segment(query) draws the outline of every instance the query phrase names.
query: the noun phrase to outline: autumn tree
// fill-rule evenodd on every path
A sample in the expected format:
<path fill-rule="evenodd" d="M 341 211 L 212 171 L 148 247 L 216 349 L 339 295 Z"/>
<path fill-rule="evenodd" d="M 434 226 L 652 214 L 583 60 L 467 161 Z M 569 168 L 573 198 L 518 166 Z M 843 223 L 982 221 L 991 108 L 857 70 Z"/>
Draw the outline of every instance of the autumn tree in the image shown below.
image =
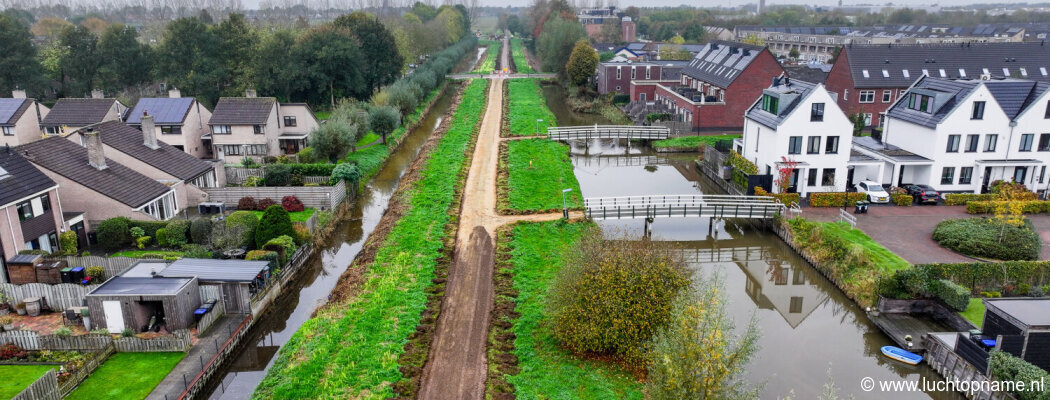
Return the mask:
<path fill-rule="evenodd" d="M 576 43 L 565 67 L 571 82 L 578 86 L 584 86 L 594 74 L 598 63 L 598 53 L 593 49 L 588 40 L 584 39 L 580 39 Z"/>
<path fill-rule="evenodd" d="M 781 161 L 778 165 L 777 174 L 777 178 L 774 182 L 777 186 L 779 193 L 786 193 L 792 184 L 792 179 L 797 168 L 798 162 L 785 156 L 781 156 Z M 817 183 L 811 181 L 809 184 L 813 185 Z"/>

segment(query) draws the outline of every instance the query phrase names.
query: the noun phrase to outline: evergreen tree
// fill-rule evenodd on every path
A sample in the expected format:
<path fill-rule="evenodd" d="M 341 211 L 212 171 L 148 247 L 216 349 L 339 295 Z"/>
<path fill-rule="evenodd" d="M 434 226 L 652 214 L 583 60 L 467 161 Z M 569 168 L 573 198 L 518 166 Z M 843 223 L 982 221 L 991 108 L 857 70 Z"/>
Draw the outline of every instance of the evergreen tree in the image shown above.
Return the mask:
<path fill-rule="evenodd" d="M 31 41 L 31 37 L 28 27 L 23 23 L 6 14 L 0 14 L 0 41 L 3 47 L 3 54 L 0 58 L 0 92 L 9 94 L 14 88 L 25 89 L 35 89 L 41 86 L 41 75 L 42 69 L 37 57 L 36 50 Z"/>

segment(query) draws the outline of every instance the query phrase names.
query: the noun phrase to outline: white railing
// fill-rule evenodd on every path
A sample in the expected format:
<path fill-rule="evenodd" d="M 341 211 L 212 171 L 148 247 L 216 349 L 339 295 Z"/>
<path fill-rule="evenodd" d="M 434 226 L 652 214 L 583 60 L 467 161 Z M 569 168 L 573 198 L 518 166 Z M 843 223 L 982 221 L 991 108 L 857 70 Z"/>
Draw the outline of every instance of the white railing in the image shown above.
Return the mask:
<path fill-rule="evenodd" d="M 799 204 L 800 203 L 792 201 L 789 207 L 789 211 L 796 217 L 801 216 L 802 212 L 802 210 Z"/>
<path fill-rule="evenodd" d="M 593 219 L 681 218 L 686 217 L 748 218 L 767 219 L 784 212 L 786 206 L 777 202 L 774 198 L 765 196 L 698 195 L 654 195 L 652 196 L 632 196 L 593 198 L 584 199 L 584 206 L 587 216 Z"/>
<path fill-rule="evenodd" d="M 648 140 L 661 139 L 667 139 L 670 135 L 670 131 L 667 127 L 659 126 L 602 125 L 588 126 L 552 127 L 548 127 L 548 137 L 553 140 L 596 139 L 644 139 Z"/>
<path fill-rule="evenodd" d="M 848 222 L 852 228 L 856 228 L 857 218 L 853 215 L 848 212 L 843 208 L 839 208 L 839 222 L 844 221 Z"/>

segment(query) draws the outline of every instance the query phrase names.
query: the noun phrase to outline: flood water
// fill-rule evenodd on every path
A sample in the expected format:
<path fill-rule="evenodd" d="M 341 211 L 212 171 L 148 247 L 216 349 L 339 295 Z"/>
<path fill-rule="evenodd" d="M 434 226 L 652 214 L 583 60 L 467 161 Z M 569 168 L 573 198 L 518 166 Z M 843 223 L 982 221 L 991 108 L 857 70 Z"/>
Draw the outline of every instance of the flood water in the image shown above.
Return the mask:
<path fill-rule="evenodd" d="M 694 270 L 703 275 L 718 274 L 725 285 L 729 311 L 740 331 L 754 313 L 761 336 L 760 349 L 746 369 L 751 383 L 765 383 L 760 398 L 774 399 L 792 394 L 794 399 L 816 399 L 828 377 L 828 370 L 844 398 L 852 394 L 858 399 L 963 399 L 954 393 L 893 393 L 865 392 L 860 387 L 861 379 L 917 381 L 920 376 L 929 381 L 938 381 L 942 377 L 924 365 L 913 367 L 891 361 L 881 356 L 881 346 L 894 344 L 868 320 L 861 309 L 771 232 L 753 228 L 745 222 L 710 221 L 698 218 L 658 219 L 650 227 L 654 240 L 675 241 Z M 596 140 L 571 143 L 574 171 L 585 197 L 655 194 L 722 194 L 710 180 L 698 173 L 694 164 L 695 154 L 658 154 L 645 147 L 629 146 L 624 141 Z M 599 221 L 605 231 L 640 236 L 644 228 L 643 220 Z"/>
<path fill-rule="evenodd" d="M 213 385 L 210 399 L 249 399 L 275 359 L 276 353 L 320 305 L 324 304 L 339 278 L 357 255 L 367 238 L 376 227 L 402 176 L 415 158 L 432 131 L 439 125 L 452 100 L 454 90 L 447 90 L 438 97 L 429 114 L 425 116 L 417 128 L 409 133 L 402 144 L 389 158 L 386 164 L 371 180 L 355 201 L 348 220 L 339 221 L 332 239 L 300 274 L 299 278 L 274 303 L 270 310 L 255 324 L 238 357 L 225 371 L 220 372 L 222 380 Z"/>

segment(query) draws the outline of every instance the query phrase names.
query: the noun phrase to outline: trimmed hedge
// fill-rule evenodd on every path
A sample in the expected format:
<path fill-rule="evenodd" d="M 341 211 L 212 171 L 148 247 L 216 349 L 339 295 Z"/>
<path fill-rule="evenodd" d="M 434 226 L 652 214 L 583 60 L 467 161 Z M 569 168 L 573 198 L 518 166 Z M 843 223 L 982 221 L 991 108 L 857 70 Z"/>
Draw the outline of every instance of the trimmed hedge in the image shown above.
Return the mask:
<path fill-rule="evenodd" d="M 906 194 L 895 193 L 890 195 L 892 203 L 898 206 L 912 206 L 914 202 L 913 196 Z"/>
<path fill-rule="evenodd" d="M 1027 385 L 1031 382 L 1035 381 L 1040 382 L 1050 382 L 1050 373 L 1022 359 L 1001 351 L 993 351 L 989 360 L 989 370 L 992 376 L 991 379 L 1002 382 L 1023 382 Z M 1050 400 L 1050 390 L 1025 390 L 1023 391 L 1011 392 L 1020 400 Z"/>
<path fill-rule="evenodd" d="M 1035 260 L 1039 258 L 1041 249 L 1041 239 L 1029 220 L 1025 219 L 1025 225 L 1021 227 L 1000 223 L 988 218 L 978 217 L 976 218 L 950 219 L 938 223 L 933 232 L 932 239 L 947 248 L 969 256 L 990 258 L 1000 260 Z"/>
<path fill-rule="evenodd" d="M 792 204 L 792 202 L 799 203 L 800 201 L 800 193 L 770 193 L 764 190 L 763 188 L 756 186 L 754 190 L 756 196 L 766 196 L 773 197 L 778 200 L 781 204 L 788 205 Z"/>
<path fill-rule="evenodd" d="M 968 308 L 970 296 L 970 290 L 949 280 L 943 279 L 932 281 L 929 287 L 930 295 L 943 301 L 957 311 L 964 311 Z"/>
<path fill-rule="evenodd" d="M 854 206 L 857 201 L 864 201 L 868 199 L 866 193 L 854 192 L 816 192 L 809 194 L 809 205 L 815 207 L 831 207 Z"/>
<path fill-rule="evenodd" d="M 978 262 L 968 263 L 917 264 L 911 269 L 920 271 L 931 279 L 948 279 L 959 284 L 972 287 L 975 293 L 990 289 L 997 290 L 1007 285 L 1028 285 L 1032 287 L 1040 287 L 1050 282 L 1050 261 L 1040 260 L 1042 261 L 1007 261 L 995 263 L 982 263 Z"/>
<path fill-rule="evenodd" d="M 897 299 L 935 298 L 942 301 L 958 311 L 963 311 L 968 307 L 971 291 L 966 288 L 948 279 L 941 277 L 937 272 L 928 268 L 914 267 L 913 268 L 898 270 L 890 276 L 880 280 L 878 289 L 880 296 Z"/>
<path fill-rule="evenodd" d="M 169 222 L 165 228 L 167 236 L 167 244 L 174 247 L 181 246 L 189 242 L 189 234 L 190 222 L 187 220 L 177 220 L 177 219 Z"/>
<path fill-rule="evenodd" d="M 128 243 L 130 239 L 129 232 L 129 219 L 124 217 L 118 217 L 102 221 L 95 230 L 98 242 L 101 247 L 107 251 L 114 251 Z"/>
<path fill-rule="evenodd" d="M 740 171 L 745 174 L 755 174 L 758 172 L 758 168 L 755 164 L 748 160 L 738 153 L 734 151 L 731 151 L 729 156 L 726 160 L 726 164 Z"/>
<path fill-rule="evenodd" d="M 971 201 L 993 201 L 999 199 L 999 195 L 992 193 L 981 194 L 965 193 L 952 193 L 944 195 L 946 205 L 965 205 Z"/>
<path fill-rule="evenodd" d="M 972 214 L 977 214 L 994 213 L 996 207 L 1010 203 L 1009 201 L 971 201 L 966 203 L 967 213 Z M 1050 213 L 1050 201 L 1039 201 L 1034 200 L 1030 201 L 1018 201 L 1023 204 L 1022 212 L 1026 214 Z"/>

